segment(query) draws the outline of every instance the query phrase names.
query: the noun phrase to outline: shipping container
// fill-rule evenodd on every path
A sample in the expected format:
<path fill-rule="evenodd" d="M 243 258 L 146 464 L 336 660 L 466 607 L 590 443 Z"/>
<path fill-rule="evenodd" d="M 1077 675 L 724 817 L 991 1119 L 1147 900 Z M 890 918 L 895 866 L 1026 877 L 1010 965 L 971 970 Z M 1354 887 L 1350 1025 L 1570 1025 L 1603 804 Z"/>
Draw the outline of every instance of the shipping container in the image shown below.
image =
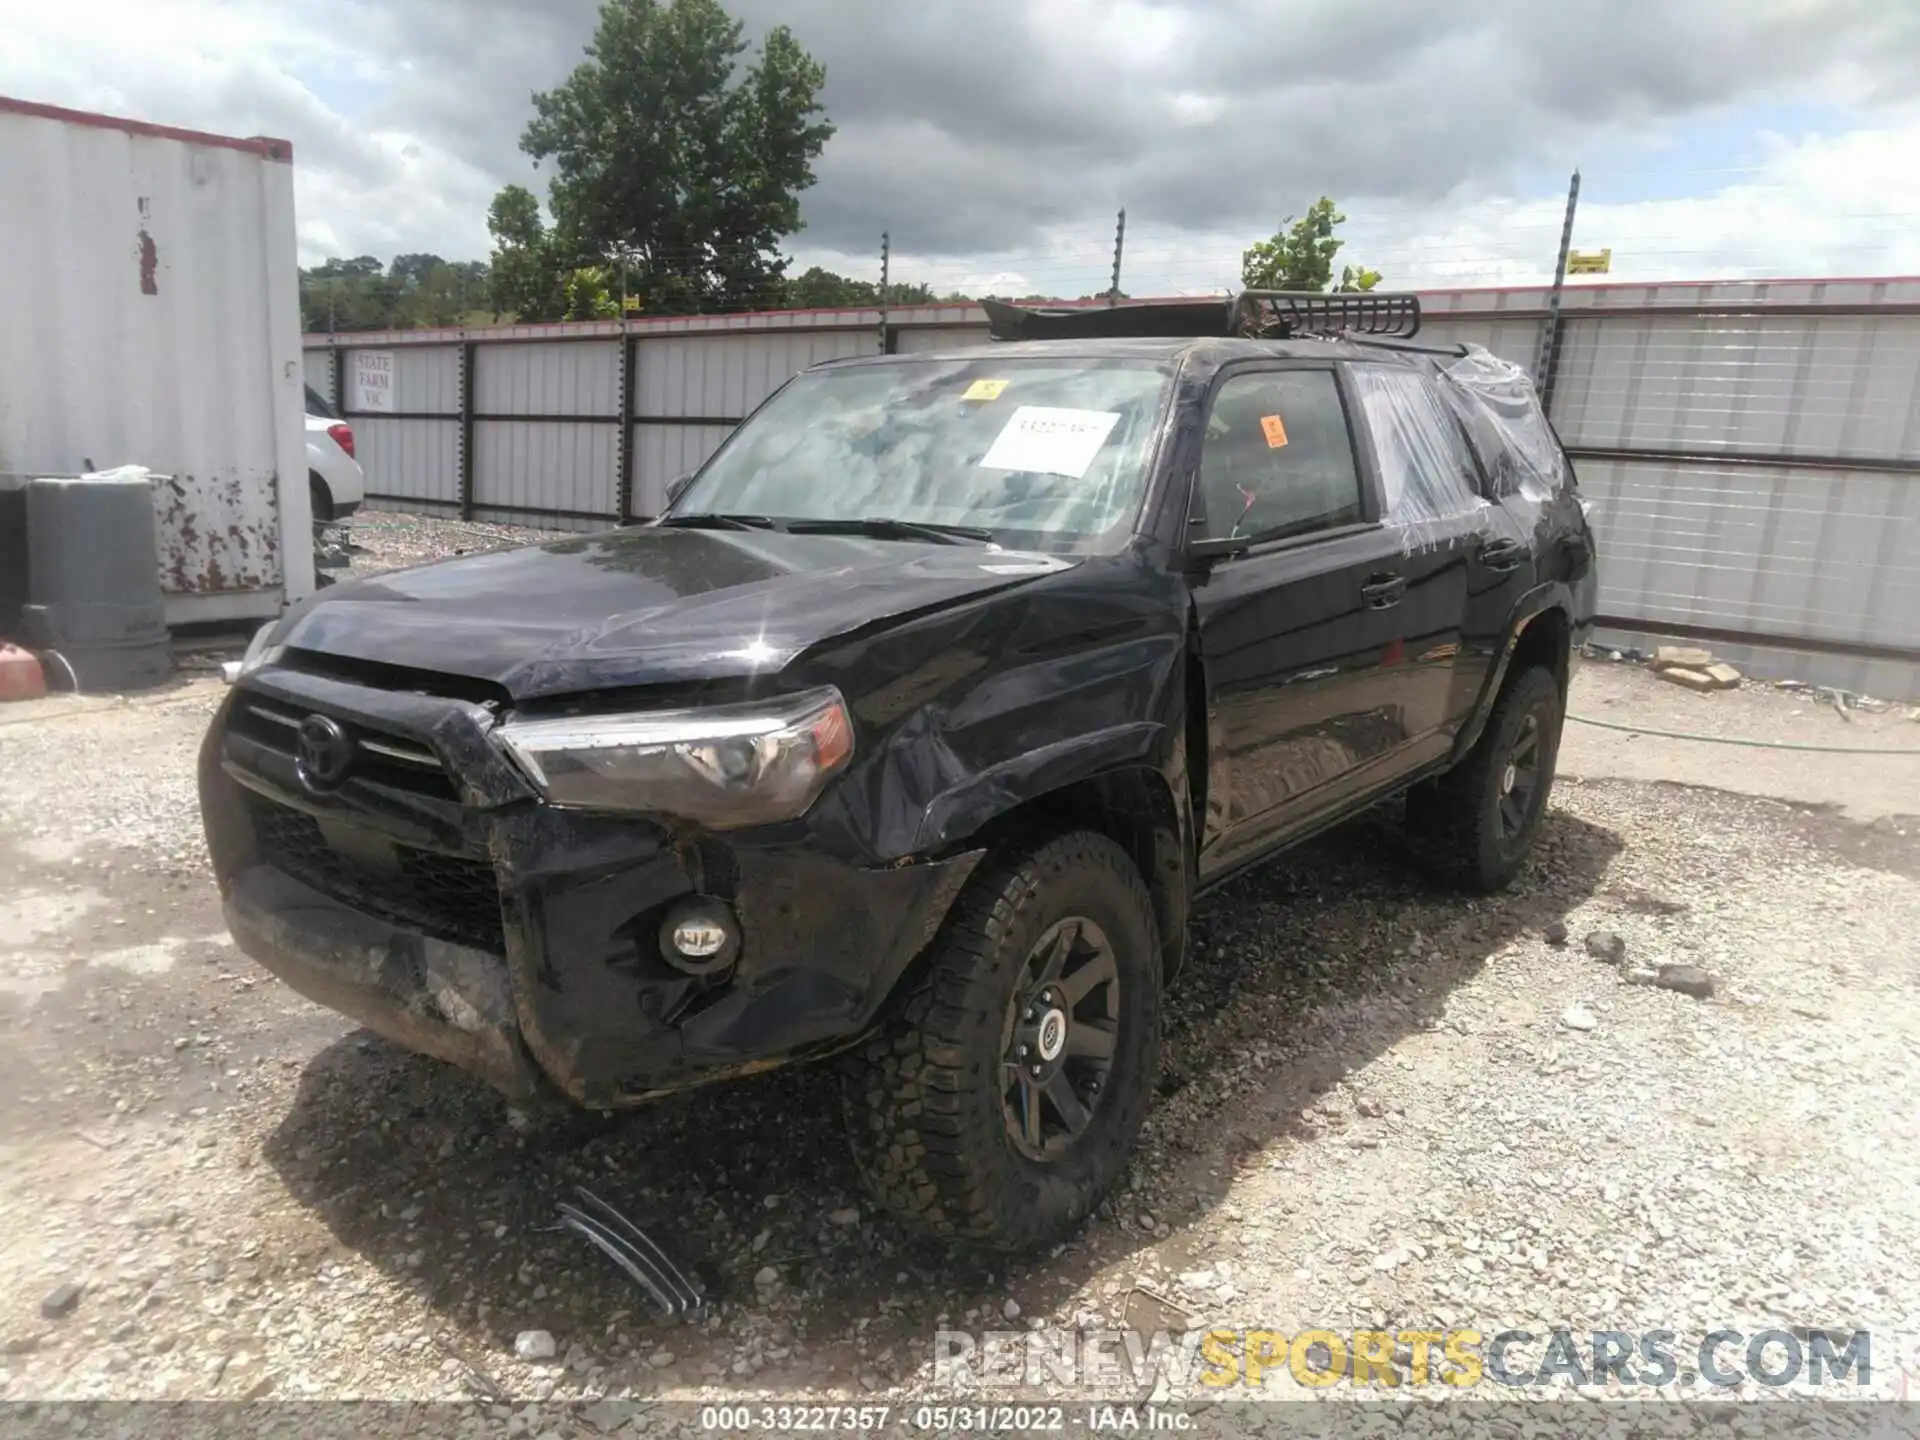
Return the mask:
<path fill-rule="evenodd" d="M 264 617 L 313 591 L 291 147 L 285 141 L 203 134 L 0 97 L 0 336 L 0 476 L 68 475 L 132 464 L 154 471 L 160 578 L 170 625 Z"/>

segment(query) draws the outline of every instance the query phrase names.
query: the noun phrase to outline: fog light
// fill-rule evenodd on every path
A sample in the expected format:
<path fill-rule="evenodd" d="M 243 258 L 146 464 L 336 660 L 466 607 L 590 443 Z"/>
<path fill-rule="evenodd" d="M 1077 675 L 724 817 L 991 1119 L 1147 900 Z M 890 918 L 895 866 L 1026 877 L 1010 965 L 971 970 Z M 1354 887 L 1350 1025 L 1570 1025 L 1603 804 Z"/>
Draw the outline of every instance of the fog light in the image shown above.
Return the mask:
<path fill-rule="evenodd" d="M 670 964 L 688 974 L 707 975 L 729 968 L 738 957 L 740 946 L 739 926 L 727 905 L 707 897 L 692 897 L 675 905 L 663 921 L 660 937 L 662 954 Z"/>

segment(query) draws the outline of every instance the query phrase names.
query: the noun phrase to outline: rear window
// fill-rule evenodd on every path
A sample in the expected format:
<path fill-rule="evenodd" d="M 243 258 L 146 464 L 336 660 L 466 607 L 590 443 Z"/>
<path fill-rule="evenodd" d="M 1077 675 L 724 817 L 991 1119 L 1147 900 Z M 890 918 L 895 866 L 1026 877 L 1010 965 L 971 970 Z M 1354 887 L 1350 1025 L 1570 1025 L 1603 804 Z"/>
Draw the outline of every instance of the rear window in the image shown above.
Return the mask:
<path fill-rule="evenodd" d="M 1517 493 L 1534 500 L 1546 500 L 1570 481 L 1565 455 L 1539 403 L 1532 381 L 1525 370 L 1478 347 L 1469 347 L 1465 356 L 1443 368 L 1442 392 L 1466 428 L 1495 495 L 1504 496 Z"/>
<path fill-rule="evenodd" d="M 306 409 L 308 414 L 331 420 L 340 418 L 335 410 L 310 384 L 305 387 Z"/>

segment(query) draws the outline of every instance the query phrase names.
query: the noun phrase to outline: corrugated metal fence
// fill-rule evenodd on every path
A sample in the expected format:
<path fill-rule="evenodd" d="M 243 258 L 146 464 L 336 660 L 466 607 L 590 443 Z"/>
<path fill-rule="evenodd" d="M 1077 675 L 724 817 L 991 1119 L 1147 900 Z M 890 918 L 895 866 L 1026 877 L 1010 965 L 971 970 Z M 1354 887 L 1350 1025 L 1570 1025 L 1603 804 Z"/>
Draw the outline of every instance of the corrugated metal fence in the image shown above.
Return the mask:
<path fill-rule="evenodd" d="M 1754 668 L 1886 696 L 1920 692 L 1920 280 L 1817 280 L 1567 288 L 1548 407 L 1577 464 L 1604 550 L 1602 608 L 1613 632 L 1695 636 Z M 672 479 L 697 467 L 750 409 L 795 371 L 820 359 L 878 351 L 882 332 L 879 311 L 831 311 L 342 336 L 307 338 L 307 378 L 352 420 L 374 503 L 581 529 L 656 512 Z M 1548 291 L 1536 289 L 1426 293 L 1423 341 L 1470 341 L 1530 365 L 1547 321 Z M 891 311 L 885 329 L 888 348 L 907 353 L 985 339 L 983 316 L 971 305 Z M 362 366 L 391 369 L 391 388 L 355 383 Z M 1790 661 L 1763 648 L 1784 643 L 1796 653 Z"/>
<path fill-rule="evenodd" d="M 879 312 L 830 311 L 646 321 L 517 326 L 466 332 L 402 332 L 307 338 L 306 379 L 351 421 L 373 503 L 401 508 L 451 509 L 471 518 L 588 529 L 658 511 L 671 480 L 698 467 L 748 412 L 795 372 L 817 361 L 879 350 Z M 922 347 L 934 336 L 986 336 L 977 309 L 948 306 L 937 315 L 917 311 L 913 334 Z M 361 367 L 392 376 L 390 389 L 361 384 Z"/>

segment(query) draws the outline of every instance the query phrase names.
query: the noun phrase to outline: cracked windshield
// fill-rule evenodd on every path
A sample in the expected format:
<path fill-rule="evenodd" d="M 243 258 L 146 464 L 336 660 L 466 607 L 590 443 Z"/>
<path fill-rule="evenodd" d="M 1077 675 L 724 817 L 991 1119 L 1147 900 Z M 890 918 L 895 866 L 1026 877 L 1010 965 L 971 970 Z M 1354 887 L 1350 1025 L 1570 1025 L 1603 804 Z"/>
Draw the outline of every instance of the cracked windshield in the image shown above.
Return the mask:
<path fill-rule="evenodd" d="M 1097 540 L 1133 518 L 1143 497 L 1147 459 L 1171 379 L 1166 367 L 1131 363 L 1006 359 L 848 366 L 802 376 L 787 386 L 721 450 L 674 508 L 673 515 L 744 514 L 783 520 L 894 520 L 978 530 L 1006 545 L 1069 550 Z"/>

